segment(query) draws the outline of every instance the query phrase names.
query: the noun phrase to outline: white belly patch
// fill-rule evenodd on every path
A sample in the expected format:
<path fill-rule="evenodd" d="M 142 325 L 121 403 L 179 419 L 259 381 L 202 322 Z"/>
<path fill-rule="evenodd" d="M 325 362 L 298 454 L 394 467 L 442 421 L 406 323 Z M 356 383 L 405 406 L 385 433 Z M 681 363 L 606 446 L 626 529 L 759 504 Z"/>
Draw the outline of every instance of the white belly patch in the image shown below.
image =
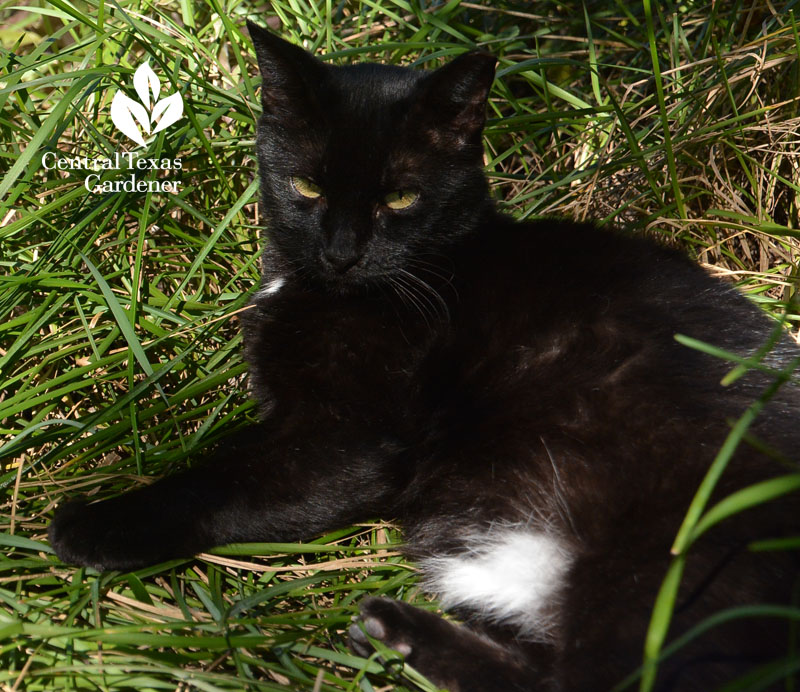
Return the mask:
<path fill-rule="evenodd" d="M 559 595 L 572 560 L 566 548 L 561 541 L 542 532 L 521 526 L 513 527 L 503 526 L 467 536 L 463 550 L 456 554 L 423 559 L 421 563 L 427 588 L 438 593 L 444 608 L 465 607 L 480 613 L 492 621 L 505 623 L 516 627 L 523 638 L 535 641 L 548 641 L 552 639 L 557 624 L 553 617 L 557 610 Z"/>

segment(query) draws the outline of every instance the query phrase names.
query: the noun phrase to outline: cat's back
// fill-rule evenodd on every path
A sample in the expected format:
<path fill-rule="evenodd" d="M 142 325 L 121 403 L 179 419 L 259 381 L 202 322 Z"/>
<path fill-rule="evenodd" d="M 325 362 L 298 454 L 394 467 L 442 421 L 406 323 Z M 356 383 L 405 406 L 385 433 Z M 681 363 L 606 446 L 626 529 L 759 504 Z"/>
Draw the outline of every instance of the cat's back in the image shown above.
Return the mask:
<path fill-rule="evenodd" d="M 679 343 L 675 335 L 683 335 L 747 358 L 766 345 L 779 326 L 730 285 L 715 278 L 679 252 L 643 238 L 566 221 L 546 220 L 520 224 L 499 216 L 462 249 L 455 333 L 440 360 L 450 364 L 454 397 L 478 402 L 477 411 L 516 411 L 516 419 L 528 421 L 519 430 L 535 429 L 584 439 L 588 445 L 601 438 L 621 440 L 631 449 L 640 445 L 661 448 L 683 438 L 689 450 L 706 428 L 711 446 L 723 440 L 731 419 L 740 416 L 773 380 L 769 373 L 750 372 L 730 387 L 720 382 L 735 364 Z M 793 424 L 800 412 L 800 390 L 788 382 L 760 420 L 793 459 L 800 455 L 800 437 Z M 774 368 L 789 367 L 800 351 L 788 335 L 778 337 L 764 363 Z M 704 452 L 709 464 L 713 450 Z"/>
<path fill-rule="evenodd" d="M 465 280 L 477 290 L 467 292 L 476 306 L 482 304 L 477 295 L 484 295 L 487 310 L 492 299 L 507 305 L 501 313 L 535 314 L 538 323 L 563 316 L 584 321 L 633 313 L 631 321 L 674 325 L 707 324 L 712 329 L 722 328 L 726 318 L 743 319 L 760 333 L 765 317 L 731 286 L 711 276 L 681 252 L 632 233 L 559 219 L 545 219 L 518 223 L 498 214 L 472 239 L 463 252 L 467 268 Z M 514 292 L 520 303 L 504 302 L 505 292 Z M 491 306 L 496 313 L 500 304 Z"/>
<path fill-rule="evenodd" d="M 558 356 L 581 355 L 589 364 L 600 358 L 624 358 L 624 353 L 648 354 L 671 365 L 673 374 L 723 373 L 733 365 L 701 354 L 679 343 L 674 336 L 683 335 L 745 356 L 763 347 L 780 327 L 730 284 L 712 276 L 681 252 L 652 240 L 621 231 L 601 229 L 593 225 L 553 219 L 519 223 L 498 215 L 462 248 L 458 262 L 461 269 L 458 284 L 460 328 L 472 334 L 486 351 L 524 346 L 555 362 Z M 774 339 L 773 355 L 767 359 L 773 366 L 789 363 L 800 351 L 788 335 Z"/>

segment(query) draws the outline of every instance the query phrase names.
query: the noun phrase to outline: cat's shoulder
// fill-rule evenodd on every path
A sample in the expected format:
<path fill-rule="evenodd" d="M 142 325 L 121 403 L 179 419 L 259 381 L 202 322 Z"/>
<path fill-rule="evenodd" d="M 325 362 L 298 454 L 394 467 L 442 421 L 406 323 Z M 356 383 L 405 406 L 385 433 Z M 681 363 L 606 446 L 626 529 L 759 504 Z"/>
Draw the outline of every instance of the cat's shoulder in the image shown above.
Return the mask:
<path fill-rule="evenodd" d="M 544 283 L 565 288 L 569 285 L 612 292 L 614 285 L 629 291 L 636 285 L 689 286 L 710 287 L 725 286 L 712 277 L 682 250 L 671 247 L 658 240 L 632 231 L 560 218 L 541 218 L 533 220 L 518 221 L 499 213 L 485 223 L 467 254 L 480 259 L 473 266 L 489 275 Z"/>
<path fill-rule="evenodd" d="M 487 224 L 483 231 L 484 241 L 494 242 L 499 250 L 517 257 L 527 258 L 531 254 L 554 261 L 567 259 L 577 262 L 597 264 L 601 260 L 610 260 L 616 263 L 624 262 L 647 261 L 657 264 L 666 262 L 689 266 L 694 264 L 683 251 L 671 247 L 662 241 L 635 231 L 556 217 L 544 217 L 531 220 L 518 221 L 505 215 L 497 214 Z"/>

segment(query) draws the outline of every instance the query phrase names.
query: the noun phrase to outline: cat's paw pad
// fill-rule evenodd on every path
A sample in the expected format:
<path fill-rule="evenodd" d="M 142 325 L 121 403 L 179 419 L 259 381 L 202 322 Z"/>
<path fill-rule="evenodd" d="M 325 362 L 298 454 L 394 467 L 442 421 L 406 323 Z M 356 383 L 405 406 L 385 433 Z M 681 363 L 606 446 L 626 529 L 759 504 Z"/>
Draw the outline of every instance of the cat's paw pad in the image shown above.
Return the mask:
<path fill-rule="evenodd" d="M 359 655 L 366 657 L 374 652 L 367 634 L 407 658 L 411 655 L 414 628 L 413 615 L 416 609 L 404 603 L 385 598 L 368 598 L 360 603 L 360 614 L 354 621 L 349 630 L 350 647 Z"/>

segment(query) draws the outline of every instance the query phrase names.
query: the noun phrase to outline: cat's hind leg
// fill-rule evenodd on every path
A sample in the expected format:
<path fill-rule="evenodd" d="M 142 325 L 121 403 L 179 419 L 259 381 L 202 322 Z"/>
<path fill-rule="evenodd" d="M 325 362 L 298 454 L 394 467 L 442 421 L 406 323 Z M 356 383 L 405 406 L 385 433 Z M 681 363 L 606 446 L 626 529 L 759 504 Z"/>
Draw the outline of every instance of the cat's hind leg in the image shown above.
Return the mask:
<path fill-rule="evenodd" d="M 453 692 L 526 692 L 549 689 L 543 679 L 543 673 L 530 665 L 521 651 L 504 647 L 464 627 L 450 622 L 436 615 L 403 602 L 384 598 L 367 598 L 360 603 L 361 614 L 350 628 L 350 646 L 357 653 L 366 657 L 373 651 L 365 632 L 404 656 L 405 661 L 437 685 Z"/>

